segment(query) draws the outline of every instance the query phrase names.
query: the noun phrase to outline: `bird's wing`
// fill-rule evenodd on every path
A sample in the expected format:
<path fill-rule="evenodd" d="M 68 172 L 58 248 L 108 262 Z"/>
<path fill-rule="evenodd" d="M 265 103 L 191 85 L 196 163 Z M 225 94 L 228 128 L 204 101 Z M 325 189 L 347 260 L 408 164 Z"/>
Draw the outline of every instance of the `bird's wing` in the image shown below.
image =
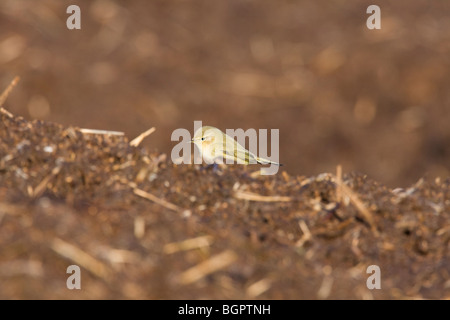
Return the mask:
<path fill-rule="evenodd" d="M 257 163 L 256 157 L 250 152 L 243 147 L 235 140 L 228 136 L 223 145 L 221 152 L 225 160 L 228 159 L 232 160 L 235 163 L 242 164 Z"/>
<path fill-rule="evenodd" d="M 279 163 L 265 158 L 259 157 L 247 150 L 232 137 L 226 136 L 226 139 L 221 143 L 215 144 L 214 149 L 214 154 L 218 157 L 222 157 L 224 162 L 228 159 L 233 163 L 242 164 L 257 164 L 255 163 L 264 164 L 268 164 L 283 165 Z"/>

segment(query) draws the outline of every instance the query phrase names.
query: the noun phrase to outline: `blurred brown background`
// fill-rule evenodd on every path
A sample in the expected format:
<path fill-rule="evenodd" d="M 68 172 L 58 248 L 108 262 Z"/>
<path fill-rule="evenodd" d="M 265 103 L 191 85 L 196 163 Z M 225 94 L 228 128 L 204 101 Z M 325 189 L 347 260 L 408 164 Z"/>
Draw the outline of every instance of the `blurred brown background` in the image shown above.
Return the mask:
<path fill-rule="evenodd" d="M 307 175 L 335 171 L 336 164 L 342 164 L 345 171 L 360 171 L 391 187 L 406 186 L 424 175 L 449 177 L 450 140 L 450 3 L 446 1 L 395 1 L 375 3 L 371 1 L 267 1 L 255 0 L 207 1 L 166 1 L 32 1 L 1 0 L 0 8 L 0 92 L 17 75 L 22 78 L 4 106 L 14 114 L 82 127 L 124 131 L 130 139 L 152 126 L 158 130 L 143 143 L 150 149 L 168 153 L 176 143 L 169 139 L 175 128 L 186 128 L 192 132 L 194 120 L 222 128 L 280 128 L 280 158 L 289 173 Z M 367 6 L 377 3 L 381 8 L 381 30 L 367 30 Z M 81 7 L 81 30 L 68 30 L 66 9 L 71 3 Z"/>

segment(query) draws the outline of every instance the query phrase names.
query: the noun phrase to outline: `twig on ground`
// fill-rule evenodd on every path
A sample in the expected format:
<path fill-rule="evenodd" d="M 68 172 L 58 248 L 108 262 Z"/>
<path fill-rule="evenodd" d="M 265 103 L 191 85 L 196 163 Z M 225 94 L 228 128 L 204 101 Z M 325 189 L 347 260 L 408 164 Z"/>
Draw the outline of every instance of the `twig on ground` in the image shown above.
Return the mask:
<path fill-rule="evenodd" d="M 59 238 L 55 238 L 51 244 L 51 249 L 60 255 L 72 261 L 78 265 L 84 267 L 97 276 L 106 280 L 110 279 L 110 269 L 106 265 L 85 252 L 79 248 Z"/>
<path fill-rule="evenodd" d="M 302 220 L 299 221 L 299 226 L 302 232 L 303 232 L 303 236 L 296 242 L 295 246 L 297 247 L 301 247 L 308 241 L 312 238 L 312 235 L 308 227 L 304 221 Z"/>
<path fill-rule="evenodd" d="M 287 202 L 292 201 L 292 197 L 282 196 L 262 196 L 254 193 L 243 191 L 237 191 L 235 192 L 234 193 L 234 197 L 238 199 L 254 201 L 267 202 Z"/>
<path fill-rule="evenodd" d="M 145 233 L 145 221 L 143 217 L 139 216 L 135 218 L 134 223 L 134 234 L 136 238 L 140 239 L 144 237 Z"/>
<path fill-rule="evenodd" d="M 246 291 L 247 296 L 248 296 L 253 299 L 257 297 L 265 292 L 271 288 L 272 283 L 271 279 L 267 278 L 264 278 L 254 283 L 247 288 Z"/>
<path fill-rule="evenodd" d="M 338 165 L 336 169 L 336 182 L 337 186 L 336 191 L 336 200 L 339 204 L 341 202 L 342 198 L 342 192 L 341 188 L 342 182 L 342 166 L 340 165 Z"/>
<path fill-rule="evenodd" d="M 372 231 L 375 235 L 379 234 L 376 228 L 376 225 L 372 214 L 368 208 L 365 205 L 359 198 L 357 194 L 350 188 L 341 181 L 343 180 L 336 177 L 335 180 L 337 190 L 339 189 L 342 197 L 343 194 L 345 194 L 355 206 L 358 211 L 369 225 Z M 339 173 L 339 168 L 338 171 Z"/>
<path fill-rule="evenodd" d="M 48 184 L 51 180 L 54 177 L 60 172 L 61 168 L 61 166 L 56 166 L 56 167 L 52 169 L 51 173 L 41 181 L 38 185 L 31 193 L 33 198 L 38 198 L 46 189 L 48 185 Z"/>
<path fill-rule="evenodd" d="M 137 147 L 143 140 L 143 139 L 151 134 L 156 130 L 155 127 L 153 127 L 142 133 L 131 141 L 129 144 L 132 146 Z"/>
<path fill-rule="evenodd" d="M 185 251 L 210 246 L 213 240 L 214 239 L 210 236 L 199 236 L 201 237 L 197 237 L 189 239 L 184 240 L 180 242 L 177 242 L 166 244 L 163 249 L 164 253 L 168 254 L 172 254 L 181 251 Z"/>
<path fill-rule="evenodd" d="M 13 115 L 8 111 L 2 107 L 8 96 L 20 79 L 20 77 L 16 76 L 11 82 L 8 86 L 2 93 L 0 96 L 0 111 L 10 117 L 13 117 Z"/>
<path fill-rule="evenodd" d="M 79 129 L 81 133 L 86 134 L 93 134 L 110 135 L 114 135 L 123 136 L 124 134 L 124 132 L 116 131 L 102 130 L 94 129 L 82 128 L 80 129 Z"/>
<path fill-rule="evenodd" d="M 166 208 L 176 212 L 181 212 L 186 211 L 181 208 L 163 199 L 157 197 L 150 193 L 136 187 L 132 184 L 129 186 L 133 188 L 134 195 L 135 194 L 140 197 L 147 199 L 156 203 Z"/>
<path fill-rule="evenodd" d="M 227 267 L 228 266 L 237 260 L 238 257 L 236 253 L 230 250 L 226 250 L 197 265 L 185 271 L 180 275 L 178 279 L 181 284 L 185 285 L 193 283 L 200 280 L 210 274 Z"/>
<path fill-rule="evenodd" d="M 332 276 L 331 275 L 332 269 L 330 266 L 326 266 L 323 268 L 323 272 L 325 275 L 322 281 L 322 283 L 317 293 L 317 297 L 320 299 L 327 299 L 329 296 L 331 292 L 333 285 L 334 280 Z"/>

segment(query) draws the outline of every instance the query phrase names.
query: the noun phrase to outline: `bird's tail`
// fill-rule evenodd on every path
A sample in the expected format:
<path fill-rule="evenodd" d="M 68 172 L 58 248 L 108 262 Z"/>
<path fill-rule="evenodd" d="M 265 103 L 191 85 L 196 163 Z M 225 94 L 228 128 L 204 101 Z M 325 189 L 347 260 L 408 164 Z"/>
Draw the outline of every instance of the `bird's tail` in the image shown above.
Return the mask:
<path fill-rule="evenodd" d="M 272 164 L 280 166 L 283 166 L 283 164 L 273 161 L 271 161 L 271 160 L 259 157 L 256 157 L 256 159 L 257 163 L 262 164 Z"/>

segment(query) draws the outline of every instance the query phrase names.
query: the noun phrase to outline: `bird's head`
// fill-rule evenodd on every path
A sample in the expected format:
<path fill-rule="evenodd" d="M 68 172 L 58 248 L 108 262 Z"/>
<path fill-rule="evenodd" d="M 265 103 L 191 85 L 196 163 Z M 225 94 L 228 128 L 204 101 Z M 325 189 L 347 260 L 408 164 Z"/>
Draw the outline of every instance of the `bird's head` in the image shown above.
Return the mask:
<path fill-rule="evenodd" d="M 215 142 L 213 141 L 218 141 L 223 135 L 222 131 L 214 127 L 208 126 L 204 126 L 196 130 L 193 138 L 192 138 L 191 142 L 194 143 L 199 146 L 206 146 L 211 144 Z"/>

